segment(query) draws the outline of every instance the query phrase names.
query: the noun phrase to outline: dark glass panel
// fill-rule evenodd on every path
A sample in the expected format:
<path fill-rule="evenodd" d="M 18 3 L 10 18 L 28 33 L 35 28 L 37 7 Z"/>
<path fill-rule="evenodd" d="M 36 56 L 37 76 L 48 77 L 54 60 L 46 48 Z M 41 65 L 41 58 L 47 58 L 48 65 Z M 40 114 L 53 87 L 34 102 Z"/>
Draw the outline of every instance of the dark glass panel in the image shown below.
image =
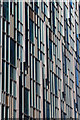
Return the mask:
<path fill-rule="evenodd" d="M 12 63 L 15 67 L 15 44 L 14 40 L 10 39 L 10 59 L 11 65 Z"/>

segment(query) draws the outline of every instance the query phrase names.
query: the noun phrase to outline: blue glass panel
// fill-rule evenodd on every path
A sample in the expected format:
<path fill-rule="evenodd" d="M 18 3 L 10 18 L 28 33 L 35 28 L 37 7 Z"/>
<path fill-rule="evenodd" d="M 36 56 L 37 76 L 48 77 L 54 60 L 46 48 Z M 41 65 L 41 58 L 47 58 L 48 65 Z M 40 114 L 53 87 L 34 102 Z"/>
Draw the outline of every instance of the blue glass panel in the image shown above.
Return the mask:
<path fill-rule="evenodd" d="M 51 60 L 52 58 L 52 43 L 53 42 L 49 41 L 49 56 Z"/>
<path fill-rule="evenodd" d="M 47 111 L 46 114 L 47 112 L 46 117 L 49 118 L 50 118 L 50 114 L 49 103 L 47 101 L 46 106 Z"/>
<path fill-rule="evenodd" d="M 78 70 L 76 68 L 76 83 L 78 87 L 79 85 L 79 81 L 78 74 Z"/>
<path fill-rule="evenodd" d="M 38 7 L 35 3 L 35 13 L 38 14 Z"/>
<path fill-rule="evenodd" d="M 48 16 L 47 13 L 47 7 L 44 3 L 44 13 L 47 17 Z"/>
<path fill-rule="evenodd" d="M 72 0 L 70 1 L 70 5 L 72 6 Z"/>
<path fill-rule="evenodd" d="M 29 28 L 30 26 L 30 33 L 29 31 L 30 35 L 30 41 L 33 42 L 33 23 L 31 19 L 30 20 Z"/>
<path fill-rule="evenodd" d="M 8 21 L 9 17 L 9 2 L 3 2 L 3 14 L 4 18 Z"/>

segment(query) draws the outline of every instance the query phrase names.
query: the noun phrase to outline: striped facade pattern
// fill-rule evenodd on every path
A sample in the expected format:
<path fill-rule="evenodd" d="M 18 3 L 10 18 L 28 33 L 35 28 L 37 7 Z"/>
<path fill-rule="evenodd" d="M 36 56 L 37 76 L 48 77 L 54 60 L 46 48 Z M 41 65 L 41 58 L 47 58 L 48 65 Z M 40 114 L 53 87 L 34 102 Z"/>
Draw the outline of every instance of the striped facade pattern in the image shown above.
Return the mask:
<path fill-rule="evenodd" d="M 44 0 L 41 2 L 27 2 L 27 0 L 24 2 L 0 2 L 0 119 L 7 118 L 23 118 L 27 119 L 32 118 L 80 118 L 80 32 L 79 34 L 80 26 L 80 3 L 76 1 L 74 2 L 69 2 L 69 0 L 66 2 L 52 2 L 48 2 Z"/>

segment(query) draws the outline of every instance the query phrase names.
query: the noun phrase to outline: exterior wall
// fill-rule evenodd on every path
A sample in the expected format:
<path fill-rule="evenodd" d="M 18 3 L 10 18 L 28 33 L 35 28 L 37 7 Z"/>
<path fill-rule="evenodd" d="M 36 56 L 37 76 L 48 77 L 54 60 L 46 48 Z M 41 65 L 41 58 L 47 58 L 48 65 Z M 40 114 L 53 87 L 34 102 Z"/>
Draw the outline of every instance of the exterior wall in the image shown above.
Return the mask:
<path fill-rule="evenodd" d="M 80 19 L 80 12 L 79 14 L 80 6 L 80 2 L 44 2 L 29 2 L 13 2 L 12 3 L 8 2 L 0 3 L 0 118 L 28 118 L 26 119 L 33 118 L 80 118 L 80 107 L 79 109 L 80 101 L 80 57 L 80 37 L 79 33 Z"/>

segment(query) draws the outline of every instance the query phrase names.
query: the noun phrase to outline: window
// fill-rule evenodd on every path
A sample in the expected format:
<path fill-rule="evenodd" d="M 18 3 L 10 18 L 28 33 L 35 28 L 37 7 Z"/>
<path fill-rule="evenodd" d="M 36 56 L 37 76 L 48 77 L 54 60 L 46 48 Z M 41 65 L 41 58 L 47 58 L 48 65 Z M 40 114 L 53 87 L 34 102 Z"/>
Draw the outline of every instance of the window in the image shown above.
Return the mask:
<path fill-rule="evenodd" d="M 53 4 L 52 8 L 52 12 L 53 20 L 53 32 L 55 32 L 55 8 Z"/>
<path fill-rule="evenodd" d="M 25 38 L 28 39 L 28 6 L 29 5 L 25 4 Z"/>
<path fill-rule="evenodd" d="M 15 67 L 15 44 L 14 40 L 11 39 L 10 42 L 10 59 L 11 65 L 12 63 Z"/>
<path fill-rule="evenodd" d="M 53 41 L 49 40 L 49 56 L 51 60 L 52 58 L 52 42 Z"/>
<path fill-rule="evenodd" d="M 79 82 L 78 73 L 77 67 L 76 70 L 76 82 L 77 86 L 79 86 Z"/>
<path fill-rule="evenodd" d="M 36 93 L 39 97 L 40 95 L 40 85 L 38 84 L 36 84 Z"/>
<path fill-rule="evenodd" d="M 72 6 L 72 0 L 70 2 L 71 8 Z"/>
<path fill-rule="evenodd" d="M 4 66 L 5 68 L 5 64 L 2 60 L 2 90 L 4 90 L 4 82 L 5 84 L 4 79 L 5 73 Z"/>
<path fill-rule="evenodd" d="M 23 8 L 22 8 L 23 6 L 23 2 L 20 2 L 20 20 L 22 24 L 23 20 L 23 16 L 21 15 L 23 15 L 22 12 Z"/>
<path fill-rule="evenodd" d="M 43 13 L 43 4 L 45 3 L 41 2 L 41 9 Z"/>
<path fill-rule="evenodd" d="M 66 23 L 66 33 L 67 45 L 68 50 L 69 48 L 69 31 L 68 33 L 69 29 L 69 27 Z"/>
<path fill-rule="evenodd" d="M 40 43 L 40 39 L 39 28 L 36 30 L 38 30 L 37 33 L 38 34 L 37 37 L 37 46 L 39 49 Z"/>
<path fill-rule="evenodd" d="M 3 2 L 3 14 L 4 18 L 8 21 L 9 17 L 9 2 Z"/>
<path fill-rule="evenodd" d="M 57 96 L 57 77 L 58 76 L 54 75 L 55 85 L 55 93 Z"/>
<path fill-rule="evenodd" d="M 36 80 L 40 85 L 40 62 L 38 61 L 36 61 L 37 66 L 35 67 L 37 67 L 36 72 L 37 70 L 37 76 Z"/>
<path fill-rule="evenodd" d="M 6 90 L 8 94 L 9 92 L 9 65 L 10 64 L 6 63 Z"/>
<path fill-rule="evenodd" d="M 33 2 L 30 2 L 31 6 L 32 9 L 33 7 Z"/>
<path fill-rule="evenodd" d="M 30 18 L 30 24 L 29 25 L 30 29 L 29 34 L 30 32 L 30 41 L 33 42 L 33 22 Z"/>
<path fill-rule="evenodd" d="M 46 4 L 44 4 L 44 13 L 47 17 L 48 16 L 47 12 L 48 8 Z"/>
<path fill-rule="evenodd" d="M 25 12 L 26 10 L 25 15 L 25 45 L 26 43 L 25 49 L 25 51 L 26 55 L 25 53 L 26 60 L 27 65 L 28 63 L 28 22 L 29 24 L 28 17 L 28 6 L 29 5 L 25 4 Z M 33 3 L 32 2 L 32 4 L 33 4 Z"/>
<path fill-rule="evenodd" d="M 46 110 L 47 108 L 46 113 L 46 117 L 49 118 L 50 118 L 50 106 L 48 102 L 46 102 Z"/>
<path fill-rule="evenodd" d="M 3 34 L 2 46 L 2 58 L 4 58 L 5 46 L 4 42 L 5 40 L 5 35 Z"/>
<path fill-rule="evenodd" d="M 22 7 L 23 2 L 17 2 L 17 10 L 18 20 L 22 23 L 23 22 L 22 9 L 23 5 Z"/>
<path fill-rule="evenodd" d="M 17 59 L 19 59 L 19 45 L 17 43 Z"/>
<path fill-rule="evenodd" d="M 33 95 L 33 82 L 34 81 L 30 80 L 30 105 L 33 106 L 33 101 L 32 103 Z"/>
<path fill-rule="evenodd" d="M 36 24 L 35 25 L 35 35 L 36 39 L 37 37 L 38 28 Z"/>
<path fill-rule="evenodd" d="M 46 27 L 46 45 L 48 49 L 48 27 Z"/>
<path fill-rule="evenodd" d="M 16 111 L 16 98 L 12 99 L 14 100 L 14 108 Z"/>
<path fill-rule="evenodd" d="M 2 119 L 4 119 L 5 111 L 5 107 L 6 106 L 2 105 Z"/>
<path fill-rule="evenodd" d="M 14 95 L 16 98 L 16 82 L 13 82 L 14 87 L 13 85 L 14 89 L 13 87 L 14 91 Z"/>
<path fill-rule="evenodd" d="M 80 22 L 80 11 L 79 13 L 79 24 Z M 79 12 L 80 10 L 80 5 L 79 7 Z"/>
<path fill-rule="evenodd" d="M 29 93 L 28 89 L 25 89 L 24 98 L 24 110 L 25 114 L 29 115 Z"/>
<path fill-rule="evenodd" d="M 33 98 L 34 102 L 33 103 L 35 109 L 36 105 L 36 84 L 37 83 L 33 82 L 34 83 L 33 86 L 33 92 L 34 90 L 33 94 Z"/>
<path fill-rule="evenodd" d="M 10 2 L 10 13 L 12 16 L 12 2 Z"/>
<path fill-rule="evenodd" d="M 14 67 L 10 66 L 10 77 L 12 80 L 16 80 L 16 69 Z"/>
<path fill-rule="evenodd" d="M 63 69 L 64 73 L 67 74 L 67 60 L 66 56 L 64 56 L 64 60 Z"/>
<path fill-rule="evenodd" d="M 20 47 L 20 62 L 24 61 L 23 60 L 23 49 L 24 48 Z"/>
<path fill-rule="evenodd" d="M 22 44 L 22 34 L 19 32 L 17 32 L 17 41 L 21 46 Z"/>
<path fill-rule="evenodd" d="M 6 60 L 8 61 L 9 60 L 8 56 L 9 52 L 8 50 L 9 44 L 9 37 L 7 35 L 6 42 Z"/>
<path fill-rule="evenodd" d="M 6 106 L 6 118 L 9 118 L 9 107 Z"/>
<path fill-rule="evenodd" d="M 17 11 L 18 21 L 19 19 L 19 11 L 20 13 L 19 8 L 19 2 L 17 2 Z"/>
<path fill-rule="evenodd" d="M 35 2 L 35 13 L 38 14 L 38 2 Z"/>
<path fill-rule="evenodd" d="M 77 59 L 79 63 L 79 45 L 78 34 L 77 35 L 77 39 L 76 37 L 77 41 L 76 43 L 77 51 L 76 50 L 77 53 Z"/>

